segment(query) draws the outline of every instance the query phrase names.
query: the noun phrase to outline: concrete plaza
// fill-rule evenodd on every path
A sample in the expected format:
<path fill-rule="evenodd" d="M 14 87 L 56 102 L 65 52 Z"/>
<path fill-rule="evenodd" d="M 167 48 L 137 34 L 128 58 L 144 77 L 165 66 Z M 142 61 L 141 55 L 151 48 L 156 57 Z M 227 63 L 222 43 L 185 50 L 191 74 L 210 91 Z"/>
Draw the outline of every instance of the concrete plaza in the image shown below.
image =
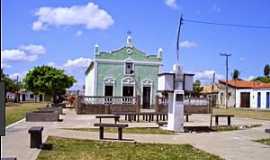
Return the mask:
<path fill-rule="evenodd" d="M 225 132 L 197 133 L 182 133 L 173 135 L 141 134 L 124 134 L 124 138 L 128 139 L 132 139 L 138 142 L 159 143 L 184 144 L 190 144 L 197 148 L 230 160 L 239 160 L 243 159 L 248 160 L 263 160 L 270 159 L 270 146 L 269 146 L 252 141 L 255 140 L 270 137 L 270 135 L 264 132 L 265 128 L 270 128 L 270 121 L 257 120 L 248 118 L 236 118 L 238 117 L 232 119 L 232 125 L 246 125 L 261 124 L 262 126 L 244 130 L 231 131 Z M 64 122 L 28 122 L 22 121 L 13 125 L 8 127 L 6 131 L 6 136 L 2 138 L 3 142 L 3 153 L 4 157 L 14 156 L 21 160 L 32 160 L 36 159 L 40 151 L 39 149 L 30 149 L 30 138 L 28 133 L 28 129 L 33 126 L 44 126 L 43 137 L 44 142 L 48 136 L 56 136 L 69 138 L 84 139 L 98 140 L 98 132 L 91 132 L 67 130 L 61 128 L 86 128 L 93 127 L 93 124 L 99 120 L 95 118 L 95 115 L 76 115 L 74 110 L 64 109 L 65 115 L 62 116 Z M 190 118 L 190 122 L 184 124 L 188 126 L 193 125 L 200 125 L 209 126 L 210 119 L 210 115 L 192 115 Z M 156 123 L 146 123 L 142 122 L 138 123 L 132 122 L 134 123 L 129 123 L 129 127 L 156 127 Z M 105 133 L 106 137 L 117 137 L 116 133 Z M 226 123 L 225 119 L 220 121 L 221 124 Z"/>

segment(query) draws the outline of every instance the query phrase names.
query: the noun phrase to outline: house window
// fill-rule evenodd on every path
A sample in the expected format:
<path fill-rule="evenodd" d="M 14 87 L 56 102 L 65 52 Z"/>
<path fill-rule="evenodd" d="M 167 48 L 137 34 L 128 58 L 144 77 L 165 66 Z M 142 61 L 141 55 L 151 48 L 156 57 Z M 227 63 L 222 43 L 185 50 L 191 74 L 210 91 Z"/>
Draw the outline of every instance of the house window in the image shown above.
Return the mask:
<path fill-rule="evenodd" d="M 266 95 L 266 108 L 270 108 L 270 92 L 267 92 Z"/>
<path fill-rule="evenodd" d="M 32 94 L 30 94 L 30 98 L 33 99 L 34 97 L 34 95 Z"/>
<path fill-rule="evenodd" d="M 260 108 L 261 106 L 261 92 L 258 92 L 257 95 L 257 107 Z"/>
<path fill-rule="evenodd" d="M 125 64 L 125 74 L 134 74 L 134 64 L 129 62 Z"/>

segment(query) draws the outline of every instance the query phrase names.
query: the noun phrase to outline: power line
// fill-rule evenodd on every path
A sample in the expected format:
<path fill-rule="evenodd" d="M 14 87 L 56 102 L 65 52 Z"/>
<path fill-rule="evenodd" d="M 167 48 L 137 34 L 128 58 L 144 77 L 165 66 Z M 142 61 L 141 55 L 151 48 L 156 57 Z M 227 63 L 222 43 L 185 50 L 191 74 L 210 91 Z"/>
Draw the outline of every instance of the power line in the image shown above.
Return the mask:
<path fill-rule="evenodd" d="M 223 23 L 209 22 L 205 21 L 201 21 L 190 19 L 185 19 L 183 20 L 184 22 L 187 21 L 185 22 L 196 23 L 202 24 L 213 25 L 225 26 L 232 27 L 244 28 L 257 29 L 270 29 L 270 26 L 265 26 L 249 25 L 237 24 Z"/>

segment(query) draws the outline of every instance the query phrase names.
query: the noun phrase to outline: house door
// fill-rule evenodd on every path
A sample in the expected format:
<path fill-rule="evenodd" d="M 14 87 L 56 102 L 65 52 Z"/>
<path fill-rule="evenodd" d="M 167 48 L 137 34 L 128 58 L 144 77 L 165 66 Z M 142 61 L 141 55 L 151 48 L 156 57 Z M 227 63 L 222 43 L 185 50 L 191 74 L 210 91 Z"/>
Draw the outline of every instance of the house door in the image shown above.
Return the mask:
<path fill-rule="evenodd" d="M 22 94 L 22 101 L 25 101 L 26 99 L 26 98 L 25 94 Z"/>
<path fill-rule="evenodd" d="M 134 96 L 133 93 L 134 87 L 132 86 L 123 86 L 123 96 L 130 96 L 128 97 Z"/>
<path fill-rule="evenodd" d="M 143 108 L 150 108 L 150 104 L 151 94 L 151 87 L 143 87 Z"/>
<path fill-rule="evenodd" d="M 240 98 L 240 107 L 242 107 L 249 108 L 250 106 L 250 93 L 248 92 L 243 92 L 239 95 L 241 95 Z"/>
<path fill-rule="evenodd" d="M 39 101 L 42 102 L 43 100 L 43 95 L 39 95 Z"/>
<path fill-rule="evenodd" d="M 105 86 L 105 94 L 103 95 L 108 96 L 113 96 L 113 86 Z"/>

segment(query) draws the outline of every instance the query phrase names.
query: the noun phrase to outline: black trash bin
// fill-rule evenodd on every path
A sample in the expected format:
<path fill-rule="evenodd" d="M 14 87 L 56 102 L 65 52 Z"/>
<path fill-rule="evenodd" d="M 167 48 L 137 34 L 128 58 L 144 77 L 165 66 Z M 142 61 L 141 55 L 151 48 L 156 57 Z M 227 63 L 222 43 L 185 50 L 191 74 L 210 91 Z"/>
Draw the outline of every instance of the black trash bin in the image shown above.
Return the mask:
<path fill-rule="evenodd" d="M 30 136 L 30 148 L 40 148 L 42 143 L 42 135 L 43 127 L 31 127 L 28 132 L 29 132 Z"/>

